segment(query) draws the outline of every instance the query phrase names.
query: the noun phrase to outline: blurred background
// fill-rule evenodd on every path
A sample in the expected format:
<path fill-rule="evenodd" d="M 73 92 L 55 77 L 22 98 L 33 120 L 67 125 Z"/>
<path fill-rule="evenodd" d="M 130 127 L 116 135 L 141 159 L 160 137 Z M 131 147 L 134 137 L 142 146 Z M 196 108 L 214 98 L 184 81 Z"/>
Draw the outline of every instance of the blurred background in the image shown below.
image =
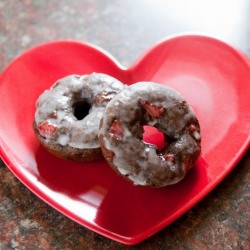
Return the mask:
<path fill-rule="evenodd" d="M 53 40 L 62 39 L 71 39 L 89 42 L 102 47 L 114 56 L 125 66 L 129 66 L 133 61 L 153 44 L 169 35 L 184 32 L 197 32 L 206 34 L 217 37 L 244 51 L 245 53 L 249 53 L 250 45 L 249 37 L 250 31 L 250 2 L 247 0 L 173 0 L 128 0 L 124 1 L 114 0 L 63 0 L 59 2 L 54 0 L 50 1 L 34 0 L 8 1 L 0 0 L 0 45 L 1 49 L 0 53 L 8 56 L 0 61 L 0 69 L 7 65 L 11 59 L 26 49 L 37 44 Z"/>

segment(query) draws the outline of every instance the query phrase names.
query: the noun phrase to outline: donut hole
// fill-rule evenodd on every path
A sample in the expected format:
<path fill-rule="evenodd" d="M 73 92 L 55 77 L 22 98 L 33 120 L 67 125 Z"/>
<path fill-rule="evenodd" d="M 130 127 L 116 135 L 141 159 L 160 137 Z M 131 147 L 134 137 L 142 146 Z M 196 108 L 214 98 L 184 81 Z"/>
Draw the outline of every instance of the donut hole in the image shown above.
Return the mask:
<path fill-rule="evenodd" d="M 80 100 L 82 101 L 78 101 L 74 103 L 72 107 L 73 107 L 73 113 L 77 120 L 81 120 L 88 115 L 90 110 L 91 106 L 86 100 Z"/>
<path fill-rule="evenodd" d="M 161 132 L 156 128 L 152 126 L 146 125 L 143 126 L 144 131 L 143 136 L 143 141 L 147 143 L 155 145 L 159 150 L 163 149 L 165 145 L 165 141 L 164 134 Z"/>

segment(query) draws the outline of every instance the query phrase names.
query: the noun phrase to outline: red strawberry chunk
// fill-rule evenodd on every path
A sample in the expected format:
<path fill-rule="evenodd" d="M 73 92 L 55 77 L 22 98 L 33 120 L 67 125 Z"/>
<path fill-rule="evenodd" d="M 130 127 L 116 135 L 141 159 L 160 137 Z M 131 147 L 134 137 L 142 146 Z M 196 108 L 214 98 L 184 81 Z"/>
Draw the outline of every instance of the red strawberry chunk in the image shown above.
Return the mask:
<path fill-rule="evenodd" d="M 113 92 L 103 92 L 98 94 L 95 98 L 95 102 L 98 103 L 102 103 L 110 101 L 114 96 L 116 94 L 117 94 L 115 91 Z"/>
<path fill-rule="evenodd" d="M 188 129 L 189 132 L 194 132 L 196 130 L 196 126 L 193 124 L 191 124 Z"/>
<path fill-rule="evenodd" d="M 167 154 L 165 155 L 164 156 L 165 160 L 168 161 L 173 162 L 175 157 L 174 154 Z"/>
<path fill-rule="evenodd" d="M 112 160 L 114 156 L 115 155 L 113 151 L 106 150 L 108 151 L 105 152 L 107 159 Z"/>
<path fill-rule="evenodd" d="M 184 163 L 185 165 L 185 170 L 188 171 L 190 170 L 192 166 L 191 162 L 187 159 Z"/>
<path fill-rule="evenodd" d="M 124 132 L 124 130 L 121 124 L 118 120 L 114 120 L 114 122 L 113 122 L 111 127 L 109 133 L 111 136 L 112 137 L 117 140 L 122 140 Z"/>
<path fill-rule="evenodd" d="M 186 171 L 189 171 L 191 167 L 190 164 L 191 163 L 186 163 L 185 166 Z"/>
<path fill-rule="evenodd" d="M 147 101 L 141 100 L 140 99 L 140 103 L 145 109 L 149 114 L 150 115 L 154 118 L 160 118 L 163 113 L 164 113 L 165 109 L 165 108 L 160 106 L 160 107 L 153 104 Z"/>
<path fill-rule="evenodd" d="M 40 132 L 41 136 L 48 138 L 50 138 L 55 132 L 57 128 L 55 128 L 57 127 L 51 124 L 47 121 L 43 121 L 45 122 L 41 122 L 38 126 L 39 134 Z"/>

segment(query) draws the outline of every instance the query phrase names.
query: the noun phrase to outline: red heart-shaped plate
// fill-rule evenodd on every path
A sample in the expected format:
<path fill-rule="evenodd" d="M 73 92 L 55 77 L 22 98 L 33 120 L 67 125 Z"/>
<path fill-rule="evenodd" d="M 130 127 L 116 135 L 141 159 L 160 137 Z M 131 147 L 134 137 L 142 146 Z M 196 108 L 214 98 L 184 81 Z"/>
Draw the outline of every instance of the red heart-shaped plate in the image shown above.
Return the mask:
<path fill-rule="evenodd" d="M 0 76 L 0 149 L 1 157 L 10 169 L 29 189 L 46 202 L 65 215 L 86 227 L 111 239 L 127 244 L 135 244 L 147 238 L 172 222 L 186 212 L 212 190 L 233 168 L 247 149 L 249 145 L 250 119 L 250 70 L 248 61 L 241 53 L 225 43 L 213 38 L 197 35 L 184 35 L 168 38 L 151 48 L 128 69 L 121 67 L 117 61 L 104 51 L 91 45 L 72 41 L 58 41 L 41 45 L 34 48 L 21 55 L 10 64 Z M 183 181 L 175 185 L 158 189 L 136 187 L 124 180 L 110 169 L 104 160 L 97 161 L 90 163 L 76 163 L 58 159 L 48 153 L 41 147 L 34 134 L 32 127 L 36 99 L 44 90 L 48 88 L 58 79 L 70 74 L 88 74 L 94 72 L 102 72 L 113 76 L 127 84 L 132 84 L 139 81 L 154 81 L 171 87 L 179 91 L 194 109 L 200 122 L 202 141 L 202 153 L 195 166 Z"/>

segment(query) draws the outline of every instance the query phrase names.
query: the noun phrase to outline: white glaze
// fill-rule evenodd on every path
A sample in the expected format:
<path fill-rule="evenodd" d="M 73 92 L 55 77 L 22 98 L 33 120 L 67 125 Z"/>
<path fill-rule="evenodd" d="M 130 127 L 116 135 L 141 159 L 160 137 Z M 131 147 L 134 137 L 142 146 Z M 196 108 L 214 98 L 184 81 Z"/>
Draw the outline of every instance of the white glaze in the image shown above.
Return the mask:
<path fill-rule="evenodd" d="M 51 138 L 44 138 L 53 141 L 63 146 L 68 145 L 72 147 L 81 149 L 86 148 L 95 148 L 100 147 L 98 137 L 99 123 L 107 102 L 96 102 L 95 97 L 102 93 L 119 92 L 124 88 L 124 85 L 113 77 L 104 74 L 92 73 L 94 74 L 80 76 L 78 75 L 71 75 L 57 81 L 49 90 L 45 90 L 43 94 L 41 94 L 36 103 L 35 123 L 38 125 L 45 121 L 47 121 L 56 127 L 56 131 Z M 78 120 L 73 113 L 73 105 L 77 95 L 78 99 L 87 101 L 88 103 L 92 105 L 87 116 L 83 120 Z"/>
<path fill-rule="evenodd" d="M 162 85 L 146 82 L 141 82 L 130 86 L 122 91 L 108 104 L 104 113 L 102 126 L 98 134 L 103 138 L 104 147 L 108 150 L 114 153 L 112 161 L 117 170 L 120 174 L 124 175 L 136 185 L 148 185 L 163 186 L 176 183 L 183 179 L 186 173 L 185 164 L 181 162 L 176 158 L 176 163 L 170 160 L 166 160 L 163 155 L 158 153 L 156 146 L 149 146 L 143 142 L 141 138 L 143 132 L 140 117 L 144 115 L 145 111 L 139 100 L 148 101 L 158 107 L 164 107 L 166 115 L 162 117 L 148 120 L 147 125 L 155 126 L 161 131 L 175 140 L 167 150 L 175 155 L 175 157 L 179 157 L 179 152 L 183 152 L 190 155 L 194 154 L 200 150 L 199 143 L 200 138 L 199 125 L 192 135 L 187 132 L 188 128 L 187 125 L 196 120 L 193 110 L 188 106 L 183 98 L 179 93 L 172 89 Z M 123 134 L 122 139 L 118 142 L 109 134 L 110 128 L 114 120 L 118 120 L 121 124 L 123 129 Z M 141 130 L 136 136 L 133 129 L 139 129 L 139 126 Z M 182 108 L 176 108 L 178 104 Z"/>

